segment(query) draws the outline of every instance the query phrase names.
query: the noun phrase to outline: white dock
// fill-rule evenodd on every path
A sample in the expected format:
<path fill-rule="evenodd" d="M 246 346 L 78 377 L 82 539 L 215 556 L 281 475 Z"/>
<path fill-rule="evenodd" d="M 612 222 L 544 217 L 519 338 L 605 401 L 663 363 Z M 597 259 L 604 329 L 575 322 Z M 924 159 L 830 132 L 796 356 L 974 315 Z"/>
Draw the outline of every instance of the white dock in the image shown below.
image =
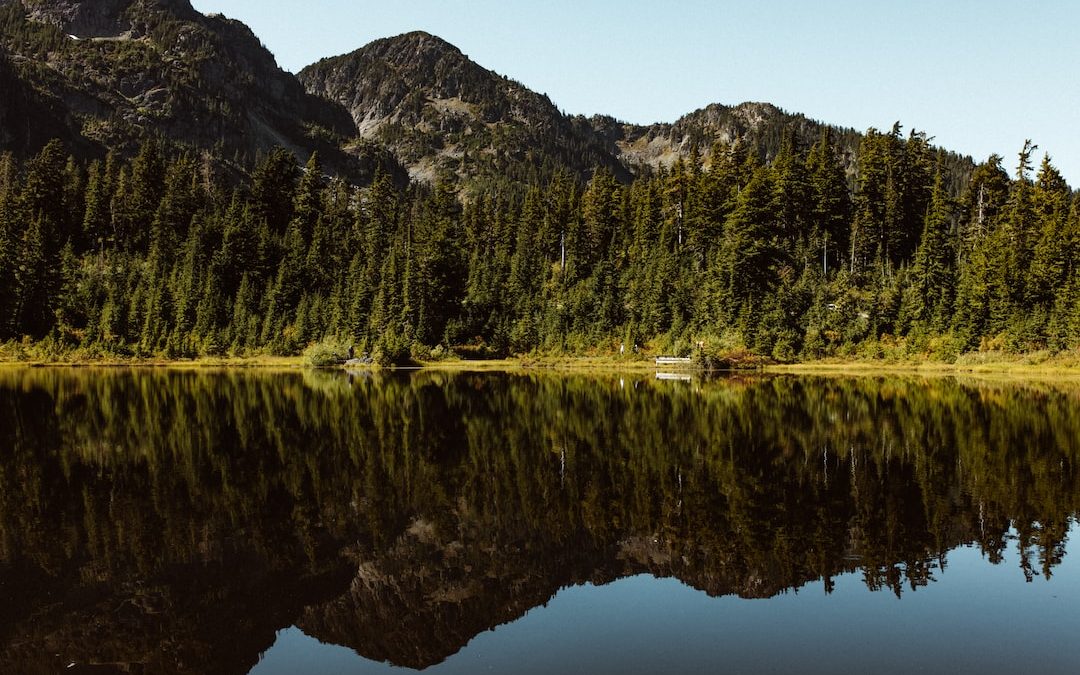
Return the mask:
<path fill-rule="evenodd" d="M 688 357 L 657 356 L 655 360 L 656 366 L 677 366 L 681 365 L 688 366 L 692 364 L 692 359 Z"/>

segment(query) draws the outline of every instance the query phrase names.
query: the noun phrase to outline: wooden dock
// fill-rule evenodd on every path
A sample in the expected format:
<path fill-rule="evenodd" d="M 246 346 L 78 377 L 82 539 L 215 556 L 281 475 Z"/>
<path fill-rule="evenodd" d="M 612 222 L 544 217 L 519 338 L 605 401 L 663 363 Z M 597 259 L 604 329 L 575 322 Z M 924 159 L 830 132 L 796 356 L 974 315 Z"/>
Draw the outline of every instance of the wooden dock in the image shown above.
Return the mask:
<path fill-rule="evenodd" d="M 688 366 L 692 365 L 692 358 L 687 357 L 657 356 L 654 363 L 658 366 Z"/>

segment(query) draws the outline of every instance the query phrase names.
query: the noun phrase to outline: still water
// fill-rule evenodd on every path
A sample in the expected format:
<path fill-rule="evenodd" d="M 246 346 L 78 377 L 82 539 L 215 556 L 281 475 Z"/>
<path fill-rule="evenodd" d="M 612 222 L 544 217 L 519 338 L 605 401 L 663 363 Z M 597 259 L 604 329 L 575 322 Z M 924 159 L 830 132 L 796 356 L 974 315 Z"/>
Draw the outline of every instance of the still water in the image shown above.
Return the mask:
<path fill-rule="evenodd" d="M 1080 564 L 1070 541 L 1080 504 L 1080 385 L 903 378 L 763 377 L 661 382 L 650 376 L 414 372 L 400 373 L 0 369 L 0 673 L 379 673 L 418 669 L 434 673 L 869 672 L 1076 672 L 1080 657 Z"/>

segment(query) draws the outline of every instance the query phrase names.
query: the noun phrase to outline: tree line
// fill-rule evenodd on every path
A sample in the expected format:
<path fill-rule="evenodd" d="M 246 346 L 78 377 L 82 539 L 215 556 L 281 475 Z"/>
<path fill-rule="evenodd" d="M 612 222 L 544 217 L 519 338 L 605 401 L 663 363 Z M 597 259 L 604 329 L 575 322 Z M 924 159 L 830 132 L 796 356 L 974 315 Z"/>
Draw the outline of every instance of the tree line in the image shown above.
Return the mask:
<path fill-rule="evenodd" d="M 316 341 L 334 341 L 374 352 L 389 361 L 455 350 L 470 354 L 576 353 L 645 347 L 665 351 L 746 352 L 785 361 L 830 356 L 926 355 L 946 359 L 971 350 L 1061 350 L 1080 346 L 1080 202 L 1047 156 L 1035 169 L 1035 146 L 1025 142 L 1012 178 L 996 154 L 964 176 L 920 133 L 903 134 L 898 124 L 887 132 L 867 131 L 849 170 L 827 132 L 809 148 L 788 134 L 768 162 L 744 145 L 719 146 L 627 184 L 600 168 L 585 185 L 560 172 L 544 183 L 464 192 L 449 184 L 400 186 L 382 173 L 364 188 L 325 176 L 316 154 L 302 167 L 282 148 L 263 156 L 243 186 L 216 175 L 208 159 L 160 142 L 145 142 L 135 156 L 78 163 L 56 140 L 25 161 L 0 156 L 0 340 L 34 345 L 48 354 L 163 356 L 295 354 Z"/>

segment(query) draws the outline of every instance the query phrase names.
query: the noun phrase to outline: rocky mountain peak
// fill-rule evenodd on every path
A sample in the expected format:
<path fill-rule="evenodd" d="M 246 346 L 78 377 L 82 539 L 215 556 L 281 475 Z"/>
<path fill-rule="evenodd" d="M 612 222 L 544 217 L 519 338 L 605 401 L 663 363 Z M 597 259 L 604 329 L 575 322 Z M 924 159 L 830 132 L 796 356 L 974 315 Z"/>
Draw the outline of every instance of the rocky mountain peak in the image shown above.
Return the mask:
<path fill-rule="evenodd" d="M 547 97 L 479 65 L 443 39 L 420 30 L 375 41 L 351 53 L 321 60 L 297 74 L 309 93 L 341 103 L 350 111 L 362 137 L 386 144 L 404 161 L 413 177 L 428 183 L 448 174 L 466 179 L 523 178 L 562 169 L 586 178 L 596 166 L 606 166 L 624 177 L 629 175 L 594 135 L 585 119 L 571 119 L 559 111 Z"/>
<path fill-rule="evenodd" d="M 61 138 L 69 148 L 93 148 L 85 153 L 101 155 L 108 148 L 132 153 L 143 138 L 162 137 L 248 166 L 274 147 L 286 147 L 302 161 L 318 149 L 328 170 L 359 177 L 372 174 L 376 162 L 396 175 L 404 175 L 386 152 L 358 145 L 348 154 L 340 148 L 357 133 L 348 112 L 341 106 L 308 94 L 294 76 L 284 71 L 246 24 L 217 15 L 207 17 L 194 9 L 189 0 L 0 0 L 0 47 L 7 48 L 12 66 L 8 78 L 17 81 L 8 100 L 0 103 L 0 117 L 16 119 L 35 111 L 55 111 L 47 128 L 49 135 Z M 40 145 L 40 135 L 20 132 L 24 125 L 12 125 L 12 133 L 0 134 L 0 148 L 31 148 Z"/>
<path fill-rule="evenodd" d="M 30 20 L 53 25 L 66 34 L 80 39 L 117 38 L 130 35 L 139 27 L 138 14 L 167 13 L 177 18 L 191 20 L 201 15 L 190 5 L 190 0 L 21 0 Z"/>
<path fill-rule="evenodd" d="M 375 40 L 364 48 L 375 53 L 380 53 L 386 58 L 403 63 L 411 63 L 416 61 L 415 55 L 440 56 L 449 54 L 465 58 L 459 48 L 439 37 L 424 31 L 412 31 L 401 35 Z"/>

